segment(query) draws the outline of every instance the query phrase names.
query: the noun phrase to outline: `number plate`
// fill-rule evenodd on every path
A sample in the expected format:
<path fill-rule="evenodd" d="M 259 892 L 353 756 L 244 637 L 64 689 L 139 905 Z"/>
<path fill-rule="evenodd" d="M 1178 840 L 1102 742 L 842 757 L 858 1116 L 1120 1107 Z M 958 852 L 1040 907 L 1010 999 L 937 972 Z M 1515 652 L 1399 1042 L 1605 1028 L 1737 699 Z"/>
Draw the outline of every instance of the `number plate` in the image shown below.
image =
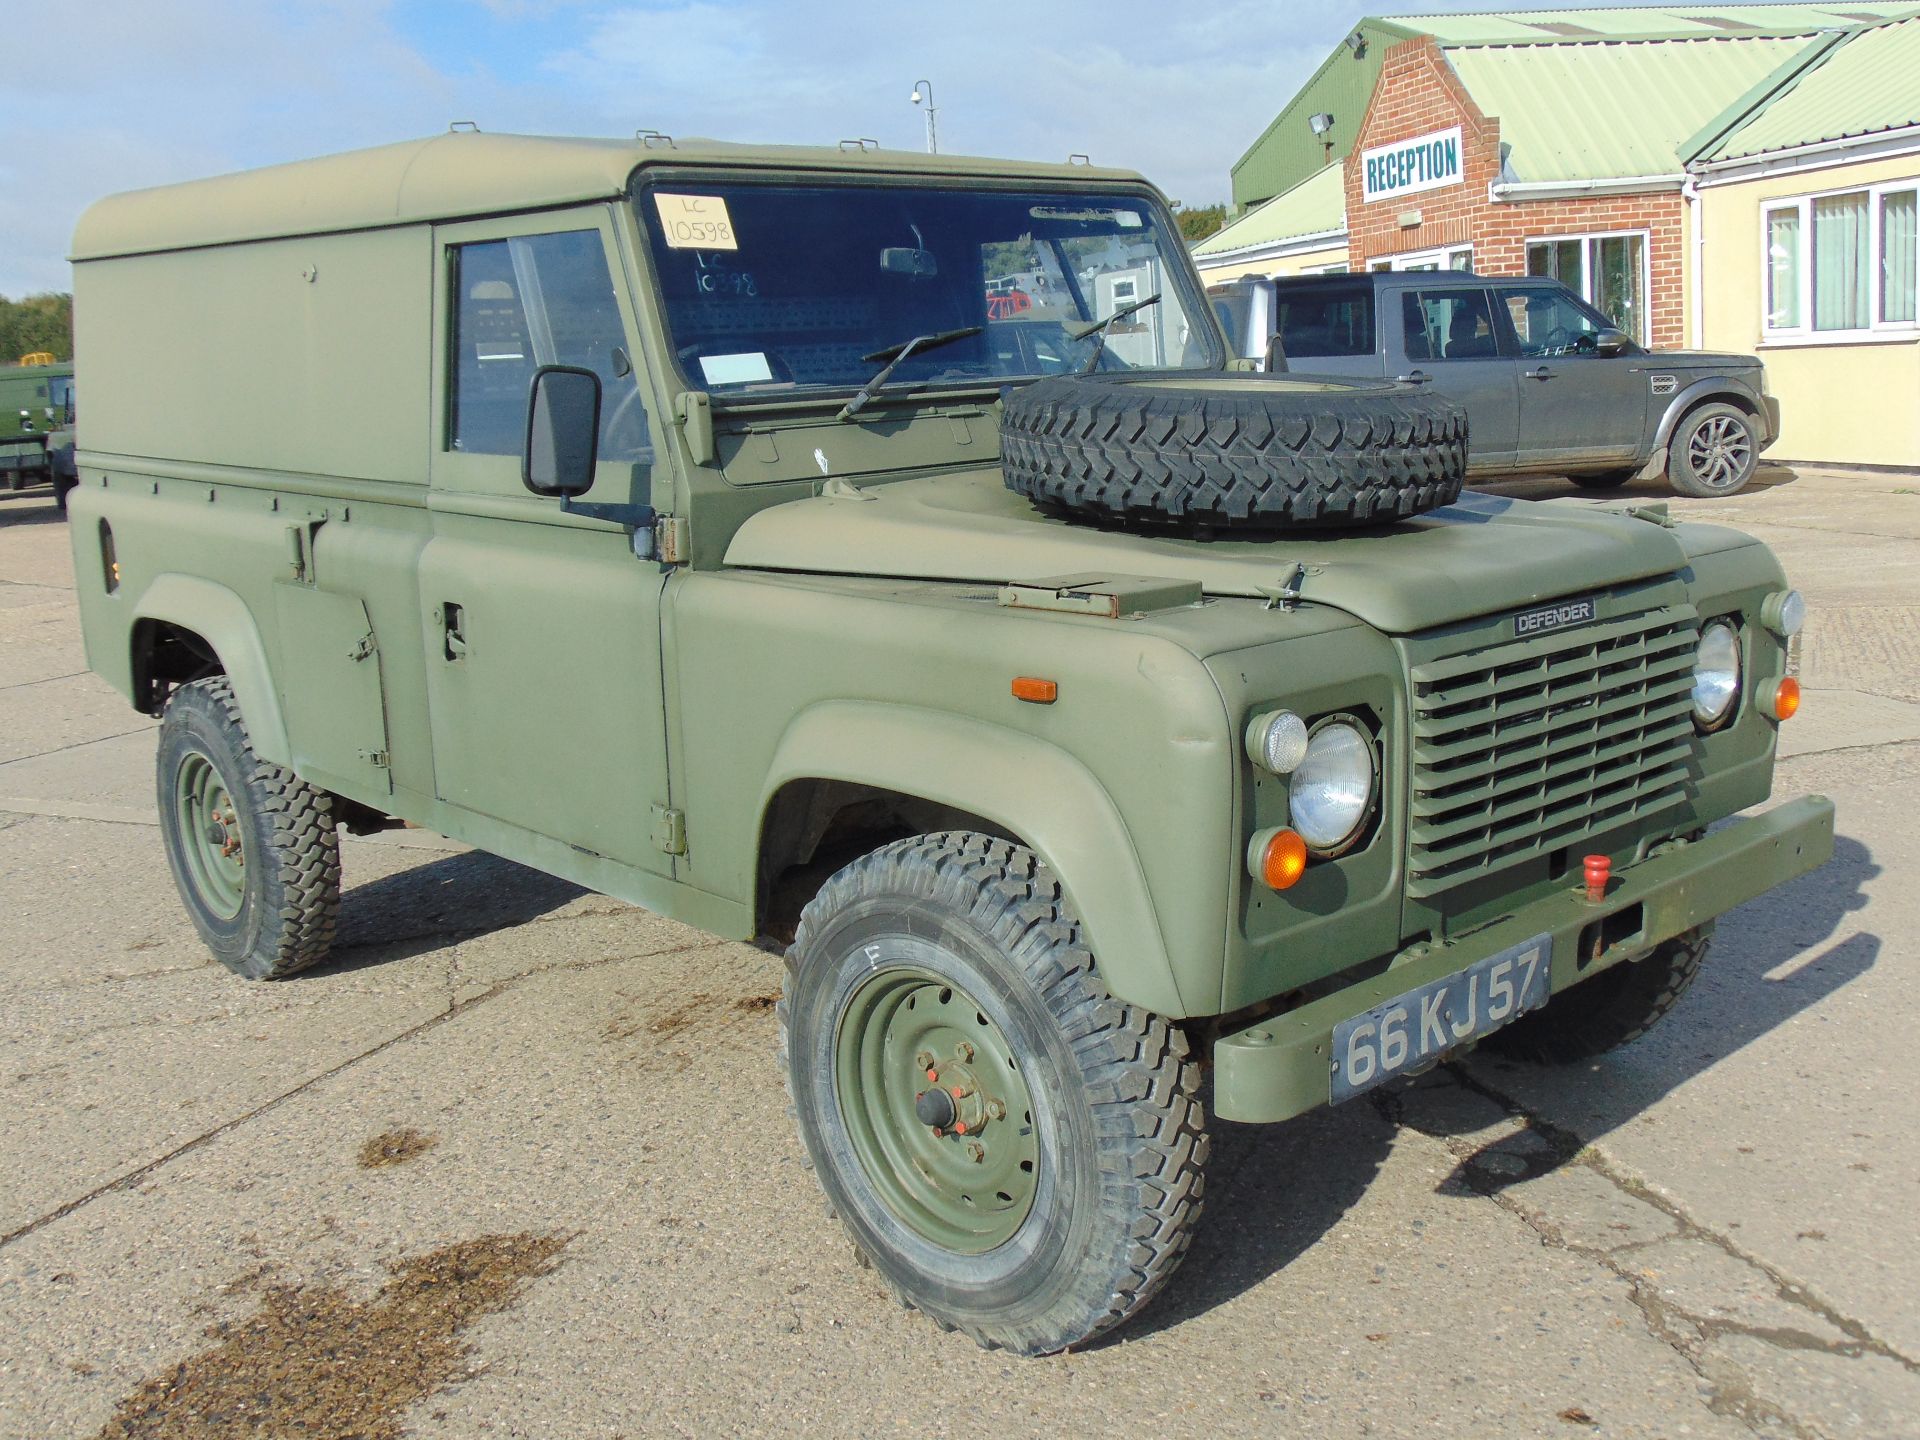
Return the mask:
<path fill-rule="evenodd" d="M 1405 993 L 1339 1023 L 1333 1030 L 1332 1102 L 1337 1103 L 1432 1062 L 1450 1050 L 1486 1034 L 1548 1001 L 1551 937 L 1543 933 L 1445 977 Z"/>

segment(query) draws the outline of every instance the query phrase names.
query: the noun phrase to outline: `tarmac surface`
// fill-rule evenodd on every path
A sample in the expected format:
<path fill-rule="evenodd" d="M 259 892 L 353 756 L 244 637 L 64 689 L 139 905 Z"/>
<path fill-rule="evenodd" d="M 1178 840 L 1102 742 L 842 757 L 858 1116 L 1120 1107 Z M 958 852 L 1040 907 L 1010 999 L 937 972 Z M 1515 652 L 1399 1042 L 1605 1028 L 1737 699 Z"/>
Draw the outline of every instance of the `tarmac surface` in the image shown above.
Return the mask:
<path fill-rule="evenodd" d="M 761 1433 L 1581 1437 L 1912 1437 L 1920 1433 L 1920 1146 L 1915 1139 L 1920 890 L 1920 479 L 1774 468 L 1744 495 L 1672 509 L 1745 527 L 1774 545 L 1812 608 L 1800 658 L 1806 705 L 1785 731 L 1775 797 L 1825 791 L 1839 803 L 1840 842 L 1830 866 L 1724 919 L 1700 982 L 1653 1035 L 1592 1066 L 1552 1072 L 1475 1056 L 1374 1097 L 1268 1129 L 1218 1125 L 1205 1221 L 1186 1265 L 1145 1315 L 1085 1352 L 1028 1362 L 985 1351 L 892 1304 L 829 1222 L 787 1122 L 773 1051 L 778 960 L 417 831 L 346 841 L 342 942 L 335 963 L 283 984 L 247 985 L 210 962 L 175 897 L 153 816 L 153 727 L 85 670 L 66 535 L 43 490 L 0 497 L 0 1437 L 309 1434 L 583 1437 Z M 1497 487 L 1530 498 L 1569 491 L 1544 480 Z"/>

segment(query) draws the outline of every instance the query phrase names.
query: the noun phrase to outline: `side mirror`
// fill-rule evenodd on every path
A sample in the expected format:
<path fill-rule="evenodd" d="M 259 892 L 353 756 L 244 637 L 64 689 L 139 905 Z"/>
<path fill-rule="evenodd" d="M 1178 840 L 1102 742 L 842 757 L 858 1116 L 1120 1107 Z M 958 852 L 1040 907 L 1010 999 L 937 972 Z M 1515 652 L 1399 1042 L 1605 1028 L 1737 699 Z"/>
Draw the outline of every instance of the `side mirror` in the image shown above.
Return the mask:
<path fill-rule="evenodd" d="M 598 376 L 590 370 L 558 365 L 538 368 L 531 383 L 527 429 L 522 472 L 523 483 L 535 494 L 569 497 L 586 493 L 593 485 L 597 453 L 601 388 Z"/>
<path fill-rule="evenodd" d="M 1603 357 L 1611 357 L 1619 355 L 1632 347 L 1633 342 L 1624 332 L 1610 328 L 1602 328 L 1595 335 L 1595 349 L 1597 354 Z"/>
<path fill-rule="evenodd" d="M 1268 340 L 1264 368 L 1267 373 L 1284 373 L 1290 370 L 1281 334 L 1277 332 Z"/>

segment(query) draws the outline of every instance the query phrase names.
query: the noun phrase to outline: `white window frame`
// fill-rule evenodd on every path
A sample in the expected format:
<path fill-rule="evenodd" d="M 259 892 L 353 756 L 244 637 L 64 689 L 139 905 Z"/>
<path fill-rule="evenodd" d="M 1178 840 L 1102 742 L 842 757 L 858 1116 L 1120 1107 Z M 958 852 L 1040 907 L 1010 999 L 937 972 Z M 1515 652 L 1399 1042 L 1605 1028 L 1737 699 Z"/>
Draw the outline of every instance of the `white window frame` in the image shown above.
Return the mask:
<path fill-rule="evenodd" d="M 1580 284 L 1568 287 L 1598 311 L 1589 241 L 1636 237 L 1641 239 L 1642 295 L 1646 298 L 1644 319 L 1647 333 L 1636 342 L 1650 348 L 1654 329 L 1654 298 L 1651 277 L 1651 231 L 1641 228 L 1525 236 L 1522 242 L 1522 264 L 1527 264 L 1527 252 L 1533 245 L 1553 245 L 1570 242 L 1580 242 Z M 1524 272 L 1531 277 L 1529 269 Z"/>
<path fill-rule="evenodd" d="M 1884 197 L 1891 193 L 1920 192 L 1920 176 L 1890 181 L 1849 185 L 1759 202 L 1760 314 L 1762 343 L 1788 345 L 1858 344 L 1920 337 L 1920 320 L 1888 322 L 1881 318 L 1884 299 L 1881 272 L 1881 257 Z M 1865 327 L 1817 330 L 1814 325 L 1813 205 L 1816 200 L 1855 194 L 1868 195 L 1868 244 L 1869 324 Z M 1769 323 L 1768 293 L 1770 274 L 1768 227 L 1773 214 L 1798 212 L 1799 242 L 1796 301 L 1800 324 L 1776 327 Z M 1916 246 L 1916 270 L 1920 273 L 1920 244 Z M 1916 274 L 1916 286 L 1920 288 L 1920 274 Z"/>

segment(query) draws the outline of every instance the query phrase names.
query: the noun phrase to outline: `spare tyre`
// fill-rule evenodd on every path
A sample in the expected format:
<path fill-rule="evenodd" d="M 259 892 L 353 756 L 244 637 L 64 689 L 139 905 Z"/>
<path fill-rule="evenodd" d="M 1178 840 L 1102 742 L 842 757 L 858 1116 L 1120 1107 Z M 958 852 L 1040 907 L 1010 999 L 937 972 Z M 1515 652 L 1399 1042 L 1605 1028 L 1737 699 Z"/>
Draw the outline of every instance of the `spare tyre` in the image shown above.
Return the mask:
<path fill-rule="evenodd" d="M 1049 377 L 1005 396 L 1001 429 L 1002 465 L 1007 486 L 1046 508 L 1100 520 L 1256 528 L 1335 527 L 1392 522 L 1450 502 L 1460 495 L 1466 464 L 1467 421 L 1462 409 L 1440 396 L 1391 382 L 1288 375 L 1164 372 Z"/>

